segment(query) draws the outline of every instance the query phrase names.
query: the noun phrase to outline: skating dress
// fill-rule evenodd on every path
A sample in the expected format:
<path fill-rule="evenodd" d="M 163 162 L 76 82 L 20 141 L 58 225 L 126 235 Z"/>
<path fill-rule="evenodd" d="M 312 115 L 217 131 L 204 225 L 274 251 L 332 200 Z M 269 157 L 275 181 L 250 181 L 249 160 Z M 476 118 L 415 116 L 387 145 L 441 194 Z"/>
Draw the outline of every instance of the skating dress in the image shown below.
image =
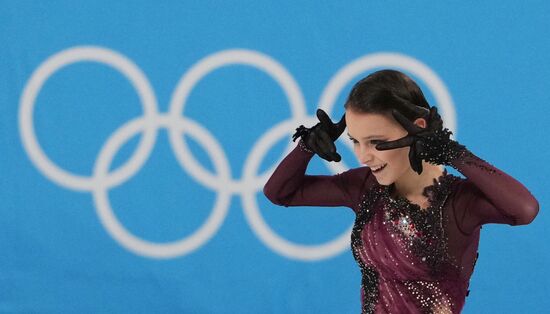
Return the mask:
<path fill-rule="evenodd" d="M 286 206 L 344 206 L 352 208 L 356 215 L 354 227 L 351 236 L 352 253 L 360 268 L 362 276 L 360 289 L 362 313 L 461 313 L 468 292 L 469 282 L 477 259 L 480 230 L 483 224 L 492 223 L 519 225 L 530 223 L 538 213 L 539 203 L 520 182 L 466 150 L 451 162 L 450 166 L 458 170 L 465 178 L 454 176 L 446 171 L 422 192 L 429 202 L 429 207 L 423 208 L 396 194 L 394 184 L 386 186 L 378 184 L 375 177 L 367 167 L 356 168 L 336 175 L 306 175 L 306 168 L 314 154 L 300 141 L 296 148 L 285 157 L 264 187 L 264 194 L 275 204 Z"/>

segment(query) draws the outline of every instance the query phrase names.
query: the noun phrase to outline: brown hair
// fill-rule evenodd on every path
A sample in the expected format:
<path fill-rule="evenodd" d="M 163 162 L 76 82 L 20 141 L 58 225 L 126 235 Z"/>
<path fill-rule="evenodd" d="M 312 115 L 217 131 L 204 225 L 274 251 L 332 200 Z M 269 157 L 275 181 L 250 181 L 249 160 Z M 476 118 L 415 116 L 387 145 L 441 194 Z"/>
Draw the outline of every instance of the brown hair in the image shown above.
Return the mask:
<path fill-rule="evenodd" d="M 423 93 L 420 88 L 410 77 L 403 73 L 395 70 L 388 69 L 384 69 L 371 74 L 357 82 L 352 89 L 344 106 L 347 109 L 363 113 L 370 113 L 391 114 L 392 109 L 396 109 L 406 117 L 412 121 L 419 117 L 418 111 L 408 110 L 414 105 L 426 108 L 430 107 Z"/>

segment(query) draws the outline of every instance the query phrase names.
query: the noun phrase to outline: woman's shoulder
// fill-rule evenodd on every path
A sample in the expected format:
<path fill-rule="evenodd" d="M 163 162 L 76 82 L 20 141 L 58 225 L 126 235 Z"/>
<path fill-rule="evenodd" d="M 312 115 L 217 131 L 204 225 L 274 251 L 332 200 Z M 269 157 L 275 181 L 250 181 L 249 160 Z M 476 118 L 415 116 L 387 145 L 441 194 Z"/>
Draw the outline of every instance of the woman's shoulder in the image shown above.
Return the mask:
<path fill-rule="evenodd" d="M 351 168 L 338 174 L 340 176 L 350 183 L 352 183 L 356 184 L 360 182 L 366 183 L 368 181 L 372 180 L 371 172 L 370 168 L 366 167 L 359 167 L 355 168 Z"/>
<path fill-rule="evenodd" d="M 467 178 L 453 176 L 454 178 L 450 189 L 452 209 L 455 217 L 460 217 L 464 218 L 464 214 L 468 209 L 472 202 L 474 200 L 482 196 L 482 193 L 476 185 Z"/>
<path fill-rule="evenodd" d="M 341 183 L 351 195 L 356 197 L 360 197 L 365 191 L 370 189 L 377 184 L 375 178 L 371 174 L 370 168 L 366 167 L 359 167 L 355 168 L 351 168 L 336 175 L 340 180 Z"/>
<path fill-rule="evenodd" d="M 451 174 L 452 178 L 452 181 L 451 188 L 454 193 L 454 194 L 463 196 L 468 195 L 477 195 L 482 192 L 479 189 L 472 181 L 467 178 L 456 176 Z"/>

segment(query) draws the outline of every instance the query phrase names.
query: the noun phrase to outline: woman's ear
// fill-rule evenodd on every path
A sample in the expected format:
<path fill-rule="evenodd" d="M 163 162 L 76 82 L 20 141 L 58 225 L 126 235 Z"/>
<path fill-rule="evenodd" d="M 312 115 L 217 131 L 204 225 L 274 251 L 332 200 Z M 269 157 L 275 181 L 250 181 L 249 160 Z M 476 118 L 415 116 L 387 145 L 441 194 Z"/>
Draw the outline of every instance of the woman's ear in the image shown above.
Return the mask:
<path fill-rule="evenodd" d="M 417 118 L 414 122 L 414 124 L 422 128 L 426 128 L 427 127 L 427 123 L 425 119 L 423 118 Z"/>

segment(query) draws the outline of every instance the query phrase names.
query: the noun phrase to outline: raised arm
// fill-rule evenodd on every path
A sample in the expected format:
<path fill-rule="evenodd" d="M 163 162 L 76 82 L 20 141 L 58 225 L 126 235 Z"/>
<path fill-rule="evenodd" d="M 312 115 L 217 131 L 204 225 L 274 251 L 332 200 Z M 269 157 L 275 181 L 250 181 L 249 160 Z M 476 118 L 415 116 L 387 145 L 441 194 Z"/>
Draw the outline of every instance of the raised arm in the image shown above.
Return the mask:
<path fill-rule="evenodd" d="M 505 223 L 511 225 L 522 225 L 529 224 L 537 216 L 539 209 L 539 203 L 528 190 L 525 186 L 509 175 L 473 154 L 468 150 L 464 149 L 461 154 L 450 162 L 451 166 L 463 174 L 466 178 L 457 197 L 462 199 L 463 206 L 455 207 L 462 212 L 457 215 L 464 230 L 472 230 L 476 227 L 488 223 Z"/>
<path fill-rule="evenodd" d="M 315 153 L 329 162 L 339 162 L 342 158 L 336 151 L 336 147 L 334 143 L 346 128 L 345 114 L 337 123 L 333 123 L 330 118 L 322 109 L 318 109 L 316 113 L 319 123 L 310 128 L 301 126 L 296 129 L 293 140 L 300 139 L 297 146 L 278 166 L 264 187 L 264 195 L 275 204 L 286 206 L 348 206 L 355 210 L 359 196 L 370 170 L 359 168 L 335 175 L 306 175 L 307 165 Z"/>
<path fill-rule="evenodd" d="M 301 139 L 296 148 L 288 155 L 283 160 L 278 166 L 264 187 L 263 191 L 267 198 L 275 204 L 286 206 L 346 206 L 355 209 L 362 189 L 370 172 L 367 168 L 360 168 L 349 170 L 343 173 L 335 175 L 306 175 L 307 166 L 314 154 L 305 147 Z"/>
<path fill-rule="evenodd" d="M 427 120 L 427 128 L 419 127 L 396 111 L 391 112 L 395 119 L 408 131 L 408 135 L 399 140 L 378 144 L 376 148 L 382 150 L 391 149 L 399 147 L 410 146 L 412 152 L 409 156 L 412 168 L 419 173 L 422 173 L 421 159 L 434 164 L 450 165 L 462 173 L 467 178 L 460 188 L 455 201 L 459 205 L 454 207 L 457 220 L 463 230 L 472 230 L 477 226 L 487 223 L 506 223 L 512 225 L 529 224 L 538 213 L 539 205 L 537 201 L 522 184 L 510 176 L 481 159 L 468 150 L 465 146 L 450 138 L 452 134 L 448 129 L 444 128 L 436 107 L 431 107 L 428 113 L 423 118 Z"/>

